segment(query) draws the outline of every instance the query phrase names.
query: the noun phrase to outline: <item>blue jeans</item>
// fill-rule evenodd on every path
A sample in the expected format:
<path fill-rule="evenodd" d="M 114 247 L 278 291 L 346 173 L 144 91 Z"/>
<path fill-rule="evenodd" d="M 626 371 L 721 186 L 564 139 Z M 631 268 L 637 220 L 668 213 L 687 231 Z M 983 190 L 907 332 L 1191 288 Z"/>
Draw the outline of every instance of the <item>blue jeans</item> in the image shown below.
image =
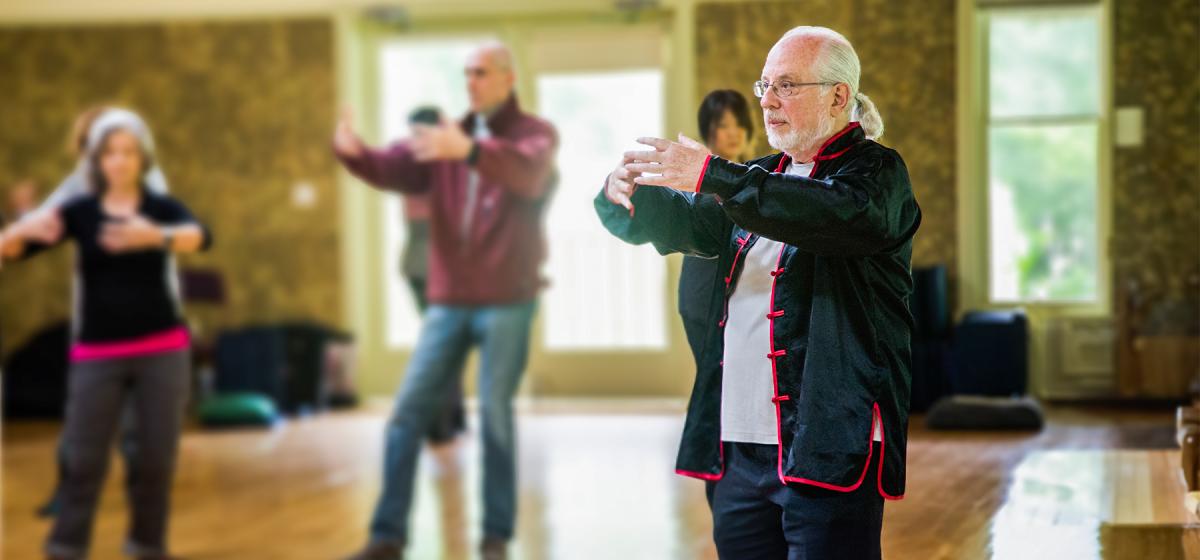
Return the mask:
<path fill-rule="evenodd" d="M 522 304 L 472 307 L 432 305 L 426 313 L 417 345 L 410 362 L 386 430 L 382 494 L 377 504 L 371 526 L 371 541 L 405 545 L 413 494 L 418 456 L 423 439 L 461 376 L 464 363 L 472 345 L 479 344 L 481 353 L 478 389 L 483 443 L 483 530 L 485 536 L 507 540 L 513 536 L 516 513 L 516 451 L 512 403 L 527 362 L 530 329 L 536 302 Z"/>
<path fill-rule="evenodd" d="M 832 558 L 851 560 L 880 560 L 881 554 L 880 541 L 884 504 L 876 486 L 877 470 L 880 445 L 874 442 L 871 465 L 862 483 L 856 490 L 847 493 L 804 485 L 782 485 L 777 474 L 777 446 L 725 442 L 725 475 L 721 480 L 706 482 L 707 496 L 713 514 L 714 540 L 720 559 L 743 560 L 820 560 Z"/>

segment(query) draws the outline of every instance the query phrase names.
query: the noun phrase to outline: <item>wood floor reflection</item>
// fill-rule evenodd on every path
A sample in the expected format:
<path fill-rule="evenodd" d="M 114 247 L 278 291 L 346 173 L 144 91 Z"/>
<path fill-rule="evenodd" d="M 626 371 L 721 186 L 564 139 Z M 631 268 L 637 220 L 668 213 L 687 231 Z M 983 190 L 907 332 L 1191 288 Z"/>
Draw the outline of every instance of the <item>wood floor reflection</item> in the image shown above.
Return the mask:
<path fill-rule="evenodd" d="M 715 558 L 702 483 L 672 474 L 683 409 L 681 403 L 624 401 L 552 401 L 523 406 L 519 419 L 520 518 L 512 558 L 528 560 L 601 559 L 691 560 Z M 188 432 L 183 442 L 174 496 L 171 539 L 174 552 L 187 559 L 336 559 L 361 545 L 379 484 L 384 407 L 290 421 L 268 431 Z M 1039 551 L 1062 550 L 1038 545 L 1037 540 L 1081 539 L 1082 558 L 1125 556 L 1119 552 L 1103 554 L 1099 534 L 1076 535 L 1063 519 L 1045 519 L 1032 530 L 1008 531 L 1001 525 L 1023 462 L 1038 460 L 1038 452 L 1153 447 L 1171 439 L 1172 412 L 1050 407 L 1048 428 L 1038 434 L 934 433 L 923 430 L 921 418 L 914 419 L 910 437 L 907 499 L 887 504 L 884 534 L 884 557 L 895 559 L 1039 558 Z M 439 461 L 426 452 L 422 462 L 410 552 L 415 559 L 470 558 L 478 536 L 478 451 L 473 437 L 467 436 L 452 459 Z M 49 525 L 32 514 L 53 483 L 57 424 L 6 425 L 3 442 L 3 558 L 36 559 Z M 126 522 L 121 466 L 112 468 L 97 517 L 92 559 L 118 558 Z M 1169 531 L 1157 537 L 1173 543 L 1181 537 Z M 1135 546 L 1129 557 L 1148 557 Z"/>

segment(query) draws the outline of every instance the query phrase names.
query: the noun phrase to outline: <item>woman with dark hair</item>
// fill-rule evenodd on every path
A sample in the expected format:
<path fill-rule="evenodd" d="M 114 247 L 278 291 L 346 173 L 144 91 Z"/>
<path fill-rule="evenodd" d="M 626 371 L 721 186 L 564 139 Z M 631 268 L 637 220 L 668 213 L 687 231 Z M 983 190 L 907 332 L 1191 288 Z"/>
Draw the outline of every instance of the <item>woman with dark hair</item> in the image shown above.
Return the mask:
<path fill-rule="evenodd" d="M 735 90 L 716 90 L 709 93 L 702 102 L 698 114 L 698 128 L 707 147 L 715 155 L 730 161 L 739 162 L 744 161 L 753 129 L 747 99 Z M 717 268 L 717 259 L 706 259 L 685 255 L 681 271 L 679 287 L 679 311 L 682 318 L 687 339 L 695 360 L 699 362 L 700 345 L 710 322 L 709 306 L 713 300 L 713 277 L 721 273 Z"/>
<path fill-rule="evenodd" d="M 60 511 L 45 547 L 48 559 L 86 558 L 95 511 L 107 469 L 111 442 L 124 404 L 131 400 L 137 419 L 137 453 L 130 468 L 136 472 L 130 490 L 132 520 L 126 553 L 141 559 L 167 558 L 166 539 L 170 489 L 190 377 L 190 337 L 180 314 L 177 288 L 170 275 L 170 254 L 201 251 L 211 244 L 211 235 L 177 199 L 151 191 L 147 180 L 154 168 L 153 144 L 143 123 L 124 111 L 107 111 L 89 128 L 87 170 L 90 193 L 70 200 L 56 210 L 16 223 L 0 239 L 0 256 L 20 259 L 54 246 L 67 235 L 76 241 L 80 288 L 76 338 L 70 353 L 71 369 L 63 439 L 67 463 Z M 45 240 L 45 232 L 60 232 L 56 239 Z"/>

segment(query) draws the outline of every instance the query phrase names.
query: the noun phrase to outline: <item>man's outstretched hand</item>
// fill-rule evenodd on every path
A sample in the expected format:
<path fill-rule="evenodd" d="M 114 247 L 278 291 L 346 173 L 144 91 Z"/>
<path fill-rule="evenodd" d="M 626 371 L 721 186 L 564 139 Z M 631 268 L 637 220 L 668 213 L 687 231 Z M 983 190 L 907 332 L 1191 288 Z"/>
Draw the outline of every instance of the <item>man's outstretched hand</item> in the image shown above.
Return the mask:
<path fill-rule="evenodd" d="M 353 129 L 352 124 L 353 119 L 351 110 L 347 107 L 342 110 L 334 132 L 333 143 L 334 150 L 341 156 L 351 158 L 355 158 L 361 155 L 363 151 L 363 143 Z"/>
<path fill-rule="evenodd" d="M 633 180 L 641 175 L 628 170 L 626 166 L 633 161 L 626 156 L 606 180 L 605 193 L 607 199 L 614 204 L 618 204 L 629 210 L 631 217 L 635 209 L 631 199 L 636 188 Z"/>
<path fill-rule="evenodd" d="M 687 192 L 693 192 L 711 152 L 704 145 L 680 133 L 678 142 L 652 137 L 639 138 L 637 142 L 654 148 L 654 150 L 626 152 L 624 168 L 632 174 L 638 174 L 633 178 L 634 184 L 659 186 Z"/>
<path fill-rule="evenodd" d="M 467 159 L 472 149 L 473 139 L 465 133 L 457 123 L 443 118 L 439 124 L 434 126 L 418 125 L 414 127 L 415 133 L 410 143 L 416 161 L 423 162 L 446 160 L 463 160 Z"/>

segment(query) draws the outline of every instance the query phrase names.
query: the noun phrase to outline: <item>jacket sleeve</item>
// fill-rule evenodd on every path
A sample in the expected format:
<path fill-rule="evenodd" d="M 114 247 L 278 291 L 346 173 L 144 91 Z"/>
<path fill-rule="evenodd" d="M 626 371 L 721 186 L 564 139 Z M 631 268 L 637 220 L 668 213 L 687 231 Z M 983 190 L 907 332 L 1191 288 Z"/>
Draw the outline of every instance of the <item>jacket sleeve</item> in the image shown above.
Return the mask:
<path fill-rule="evenodd" d="M 724 211 L 732 221 L 747 230 L 815 254 L 834 256 L 860 256 L 889 251 L 913 237 L 921 218 L 903 161 L 893 151 L 880 154 L 863 154 L 828 178 L 818 179 L 770 172 L 757 165 L 747 166 L 712 157 L 702 177 L 699 192 L 715 194 L 721 200 Z"/>
<path fill-rule="evenodd" d="M 557 138 L 553 128 L 545 123 L 527 126 L 519 135 L 511 137 L 496 137 L 480 139 L 476 142 L 477 152 L 474 165 L 481 176 L 502 185 L 517 195 L 528 198 L 540 198 L 546 193 L 552 181 L 557 143 Z"/>
<path fill-rule="evenodd" d="M 631 244 L 651 243 L 660 254 L 680 253 L 707 258 L 717 258 L 721 252 L 731 224 L 722 211 L 714 197 L 681 192 L 659 187 L 643 186 L 636 189 L 631 199 L 634 205 L 633 213 L 608 200 L 602 188 L 594 200 L 594 207 L 604 227 L 615 236 Z"/>
<path fill-rule="evenodd" d="M 364 146 L 362 154 L 357 157 L 346 157 L 335 150 L 334 154 L 339 159 L 349 172 L 365 182 L 380 189 L 409 193 L 427 192 L 431 187 L 431 164 L 416 162 L 412 152 L 406 141 L 399 141 L 384 149 L 371 148 Z"/>

